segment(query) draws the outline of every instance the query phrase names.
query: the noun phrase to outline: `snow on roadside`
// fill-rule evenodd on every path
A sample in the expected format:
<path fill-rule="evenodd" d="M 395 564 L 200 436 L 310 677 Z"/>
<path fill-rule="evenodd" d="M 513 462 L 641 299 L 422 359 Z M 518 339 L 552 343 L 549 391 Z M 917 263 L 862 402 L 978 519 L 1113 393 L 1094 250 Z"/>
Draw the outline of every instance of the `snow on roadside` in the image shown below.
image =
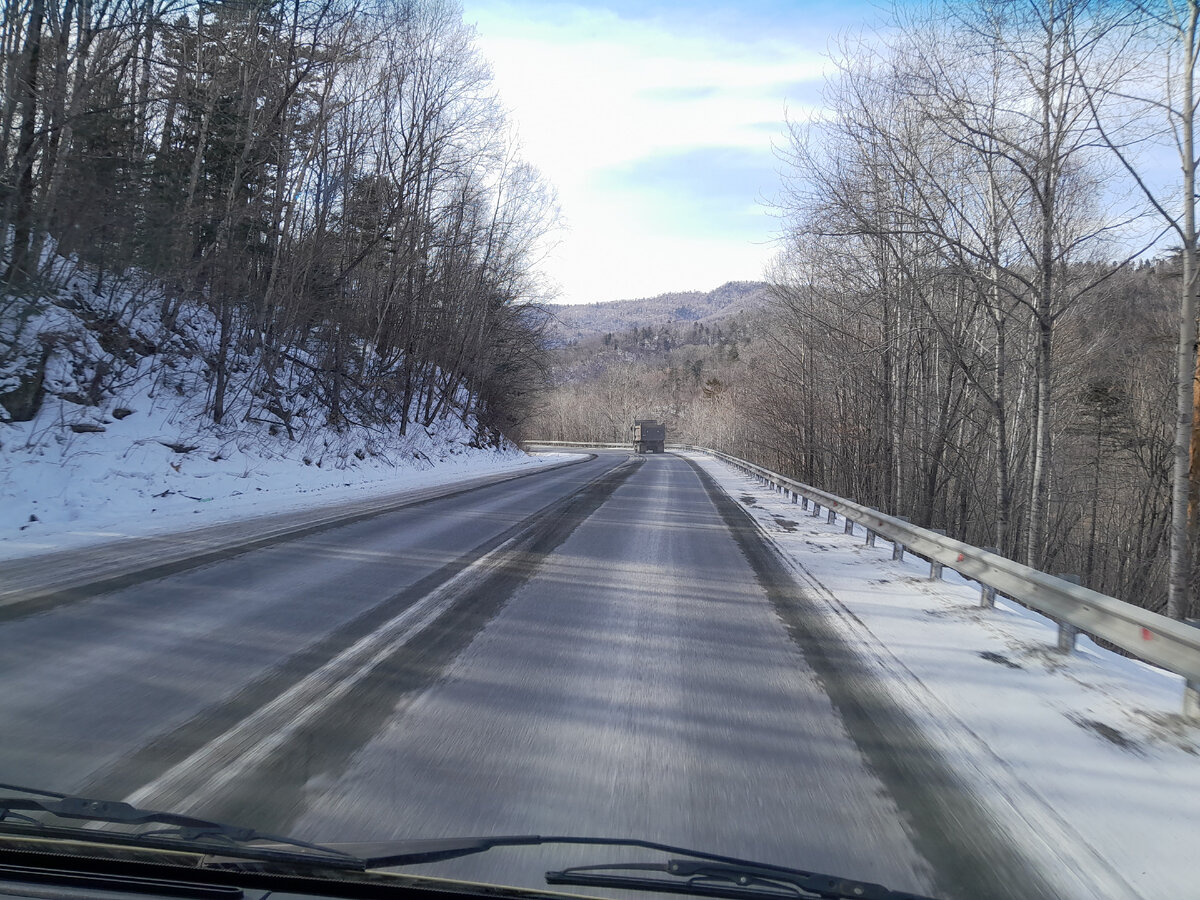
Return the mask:
<path fill-rule="evenodd" d="M 292 347 L 267 367 L 261 346 L 241 340 L 228 349 L 228 371 L 259 373 L 228 390 L 222 425 L 212 422 L 213 373 L 210 362 L 219 343 L 216 318 L 202 305 L 184 302 L 166 322 L 164 300 L 151 279 L 134 273 L 103 296 L 92 293 L 88 279 L 63 260 L 63 287 L 34 305 L 8 304 L 0 314 L 0 417 L 0 561 L 129 537 L 186 530 L 234 519 L 302 509 L 451 482 L 479 475 L 541 464 L 477 421 L 464 390 L 430 425 L 408 421 L 405 435 L 374 395 L 344 398 L 339 428 L 332 428 L 314 374 L 324 362 L 304 347 Z"/>
<path fill-rule="evenodd" d="M 138 413 L 117 421 L 107 420 L 104 432 L 71 434 L 59 443 L 24 434 L 46 426 L 40 422 L 4 425 L 4 446 L 0 451 L 0 559 L 11 559 L 128 537 L 187 530 L 234 519 L 314 507 L 456 481 L 483 474 L 539 466 L 566 454 L 530 456 L 511 445 L 480 448 L 472 430 L 456 418 L 442 420 L 427 428 L 411 423 L 409 435 L 327 446 L 324 439 L 292 441 L 238 430 L 217 431 L 191 421 L 175 407 L 144 395 L 125 396 L 123 402 Z M 195 448 L 181 454 L 167 444 Z"/>
<path fill-rule="evenodd" d="M 751 513 L 813 595 L 829 602 L 834 619 L 876 668 L 889 691 L 940 744 L 949 762 L 975 786 L 990 810 L 1079 896 L 1152 898 L 1196 896 L 1196 856 L 1200 832 L 1200 728 L 1181 719 L 1182 678 L 1110 652 L 1081 637 L 1074 655 L 1055 652 L 1057 626 L 1045 617 L 1001 598 L 993 611 L 979 608 L 979 586 L 947 570 L 943 582 L 930 581 L 928 563 L 911 556 L 893 563 L 890 543 L 879 539 L 875 548 L 864 547 L 862 527 L 852 536 L 844 534 L 843 519 L 831 526 L 722 462 L 699 454 L 685 454 L 696 460 Z"/>

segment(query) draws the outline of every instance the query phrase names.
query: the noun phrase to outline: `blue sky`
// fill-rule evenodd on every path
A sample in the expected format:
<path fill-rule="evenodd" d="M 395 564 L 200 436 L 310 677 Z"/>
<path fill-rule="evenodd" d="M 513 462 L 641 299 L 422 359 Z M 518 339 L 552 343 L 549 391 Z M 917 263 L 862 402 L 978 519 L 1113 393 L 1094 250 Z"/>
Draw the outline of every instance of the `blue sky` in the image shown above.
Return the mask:
<path fill-rule="evenodd" d="M 825 52 L 839 32 L 878 18 L 879 8 L 867 0 L 800 2 L 761 0 L 740 3 L 615 1 L 602 3 L 515 2 L 511 0 L 464 0 L 464 19 L 476 27 L 478 48 L 492 64 L 496 87 L 518 131 L 525 155 L 556 187 L 567 227 L 544 264 L 547 276 L 559 285 L 559 302 L 590 302 L 648 296 L 671 290 L 709 290 L 730 279 L 759 279 L 774 250 L 777 223 L 769 207 L 781 183 L 773 146 L 783 140 L 785 115 L 801 119 L 815 111 L 827 67 Z"/>

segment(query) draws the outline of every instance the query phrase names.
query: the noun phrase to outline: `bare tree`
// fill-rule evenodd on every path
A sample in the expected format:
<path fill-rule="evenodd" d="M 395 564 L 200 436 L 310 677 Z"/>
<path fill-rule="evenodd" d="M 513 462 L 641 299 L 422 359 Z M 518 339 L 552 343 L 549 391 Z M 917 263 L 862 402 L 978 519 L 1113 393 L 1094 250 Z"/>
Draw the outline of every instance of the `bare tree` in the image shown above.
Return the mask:
<path fill-rule="evenodd" d="M 211 313 L 215 339 L 198 342 L 208 368 L 207 412 L 218 425 L 235 415 L 267 421 L 292 433 L 301 408 L 335 428 L 366 423 L 405 428 L 452 415 L 511 424 L 522 415 L 515 399 L 541 378 L 541 325 L 527 308 L 544 293 L 531 273 L 541 239 L 555 224 L 553 197 L 512 146 L 509 128 L 458 5 L 446 0 L 363 2 L 359 0 L 286 0 L 280 3 L 222 3 L 205 0 L 72 0 L 56 5 L 37 0 L 5 0 L 0 151 L 4 269 L 13 288 L 28 280 L 43 249 L 91 268 L 95 295 L 135 265 L 163 285 L 162 320 L 172 329 L 184 304 L 203 304 Z"/>
<path fill-rule="evenodd" d="M 1200 528 L 1200 372 L 1195 348 L 1198 282 L 1196 216 L 1196 68 L 1200 55 L 1200 3 L 1195 0 L 1132 2 L 1133 13 L 1116 37 L 1119 50 L 1145 63 L 1142 81 L 1116 87 L 1084 81 L 1100 135 L 1163 222 L 1166 230 L 1179 240 L 1181 273 L 1178 332 L 1176 350 L 1176 405 L 1170 541 L 1170 565 L 1167 614 L 1176 619 L 1187 615 L 1193 604 L 1192 558 Z M 1137 149 L 1163 132 L 1157 128 L 1145 128 L 1149 117 L 1162 122 L 1178 154 L 1183 185 L 1174 197 L 1138 165 Z"/>

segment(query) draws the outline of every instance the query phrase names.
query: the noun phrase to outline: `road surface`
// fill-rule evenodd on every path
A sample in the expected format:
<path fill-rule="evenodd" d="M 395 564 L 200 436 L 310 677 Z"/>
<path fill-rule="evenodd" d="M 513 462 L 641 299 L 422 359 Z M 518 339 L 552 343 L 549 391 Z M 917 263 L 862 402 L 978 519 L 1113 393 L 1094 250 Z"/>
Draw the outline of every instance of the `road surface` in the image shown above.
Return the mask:
<path fill-rule="evenodd" d="M 0 611 L 0 780 L 193 813 L 322 842 L 529 833 L 639 837 L 884 883 L 893 888 L 963 898 L 1053 896 L 870 677 L 759 537 L 737 504 L 683 457 L 603 452 L 586 462 L 453 494 L 157 575 Z M 533 887 L 547 868 L 636 858 L 636 854 L 562 847 L 497 851 L 433 866 L 435 873 Z"/>

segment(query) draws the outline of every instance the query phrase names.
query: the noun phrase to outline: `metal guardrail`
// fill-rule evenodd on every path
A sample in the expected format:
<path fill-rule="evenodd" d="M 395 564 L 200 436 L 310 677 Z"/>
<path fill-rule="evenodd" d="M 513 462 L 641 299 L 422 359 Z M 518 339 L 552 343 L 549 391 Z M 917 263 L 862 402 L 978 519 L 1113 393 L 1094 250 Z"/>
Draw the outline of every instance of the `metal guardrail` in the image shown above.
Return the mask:
<path fill-rule="evenodd" d="M 527 441 L 523 443 L 527 446 L 536 446 L 571 447 L 585 449 L 589 448 L 604 449 L 615 449 L 628 450 L 632 452 L 632 442 L 615 443 L 576 442 L 556 441 Z"/>
<path fill-rule="evenodd" d="M 907 549 L 931 562 L 931 577 L 937 577 L 944 566 L 982 585 L 981 604 L 989 607 L 996 594 L 1007 596 L 1055 620 L 1059 625 L 1059 649 L 1069 651 L 1079 630 L 1095 636 L 1122 648 L 1138 659 L 1149 662 L 1185 678 L 1183 715 L 1200 720 L 1200 629 L 1016 562 L 991 551 L 984 550 L 791 479 L 751 463 L 710 448 L 688 447 L 714 456 L 792 496 L 794 503 L 801 499 L 814 506 L 813 516 L 825 508 L 831 525 L 837 515 L 866 529 L 868 543 L 877 535 L 894 543 L 893 558 L 901 558 Z"/>
<path fill-rule="evenodd" d="M 997 594 L 1013 599 L 1055 620 L 1059 625 L 1058 649 L 1071 651 L 1078 631 L 1086 632 L 1123 649 L 1135 657 L 1184 677 L 1183 715 L 1200 720 L 1200 629 L 1016 562 L 991 551 L 979 548 L 829 493 L 711 448 L 686 445 L 667 445 L 674 448 L 703 452 L 726 462 L 810 507 L 815 517 L 824 509 L 831 525 L 840 514 L 850 534 L 855 523 L 864 527 L 869 545 L 877 535 L 893 543 L 893 559 L 901 559 L 907 550 L 931 562 L 931 577 L 937 578 L 946 567 L 981 585 L 981 606 L 991 606 Z M 573 444 L 579 446 L 630 449 L 628 444 Z M 562 442 L 536 442 L 540 445 L 567 445 Z"/>

